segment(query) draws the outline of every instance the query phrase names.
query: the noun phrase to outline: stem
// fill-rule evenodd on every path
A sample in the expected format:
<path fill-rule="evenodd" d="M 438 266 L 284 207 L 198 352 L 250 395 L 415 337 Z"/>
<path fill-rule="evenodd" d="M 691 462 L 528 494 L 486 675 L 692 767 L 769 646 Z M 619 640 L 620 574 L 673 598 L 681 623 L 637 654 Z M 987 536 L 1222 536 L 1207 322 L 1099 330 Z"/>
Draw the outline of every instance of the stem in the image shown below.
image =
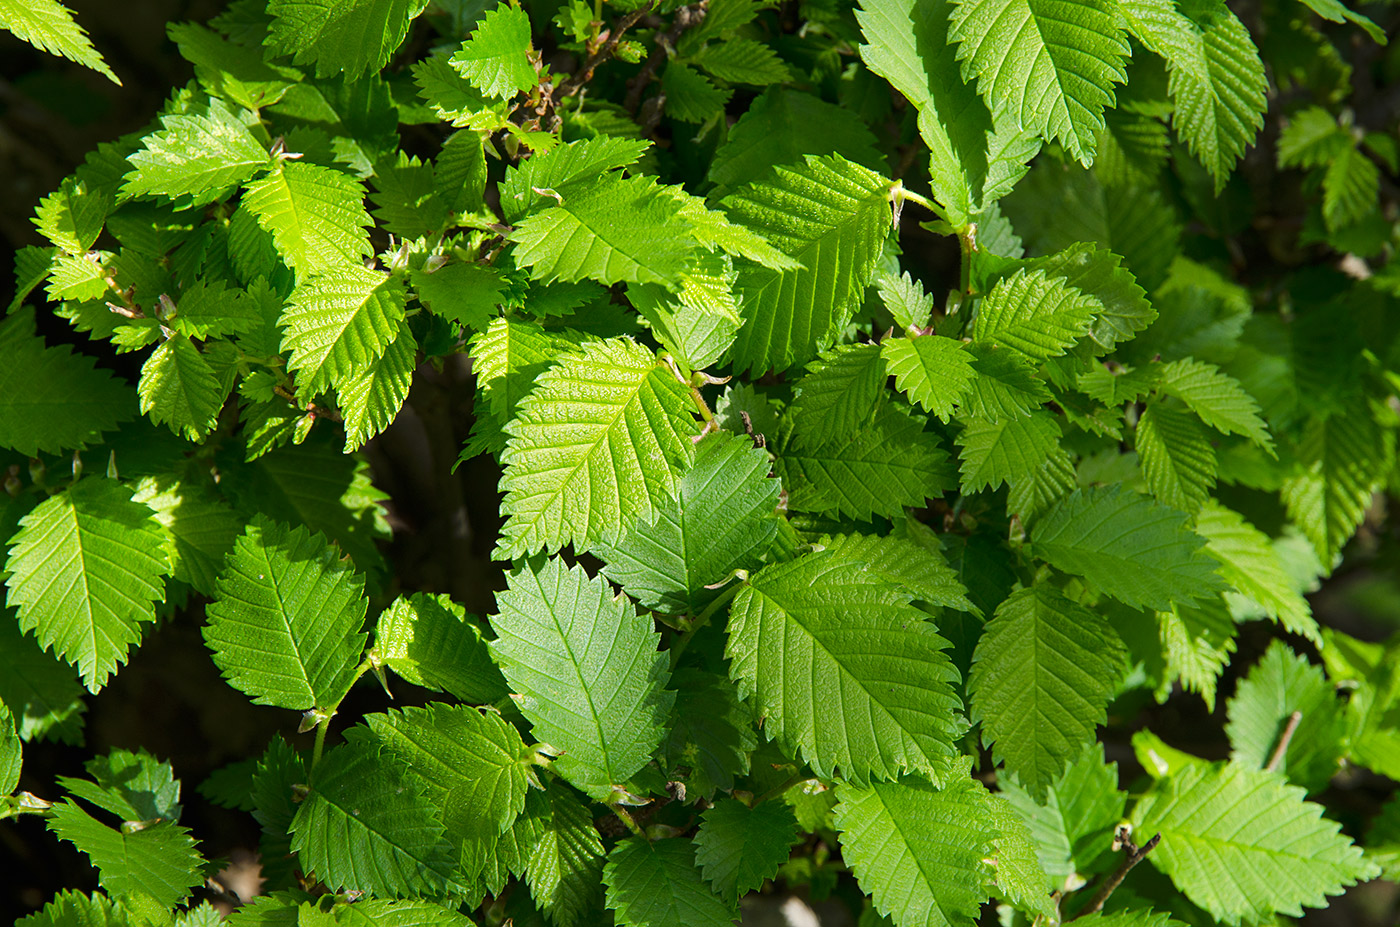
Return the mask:
<path fill-rule="evenodd" d="M 961 249 L 960 289 L 965 293 L 970 293 L 972 255 L 978 250 L 976 238 L 977 228 L 975 223 L 971 223 L 958 229 L 957 235 Z"/>
<path fill-rule="evenodd" d="M 316 735 L 310 767 L 308 771 L 308 775 L 313 773 L 321 758 L 330 721 L 331 715 L 328 714 L 317 724 Z"/>
<path fill-rule="evenodd" d="M 1266 771 L 1276 771 L 1284 758 L 1287 748 L 1299 725 L 1302 717 L 1302 711 L 1295 710 L 1291 714 L 1275 748 L 1272 753 L 1265 767 Z"/>
<path fill-rule="evenodd" d="M 610 803 L 609 806 L 615 814 L 634 835 L 650 842 L 645 833 L 633 818 L 629 812 L 619 804 Z"/>
<path fill-rule="evenodd" d="M 706 625 L 715 612 L 726 605 L 742 587 L 742 583 L 738 583 L 725 590 L 696 617 L 689 627 L 669 649 L 671 661 L 671 668 L 674 670 L 694 636 L 702 627 Z"/>
<path fill-rule="evenodd" d="M 1074 916 L 1072 920 L 1100 911 L 1108 899 L 1132 869 L 1154 849 L 1160 841 L 1160 833 L 1157 833 L 1139 848 L 1126 839 L 1123 840 L 1124 849 L 1128 851 L 1128 855 L 1113 874 L 1104 882 L 1088 905 Z"/>
<path fill-rule="evenodd" d="M 809 777 L 803 775 L 800 769 L 779 785 L 765 792 L 753 800 L 751 807 L 756 807 L 763 802 L 769 799 L 780 795 L 784 793 L 793 786 Z"/>

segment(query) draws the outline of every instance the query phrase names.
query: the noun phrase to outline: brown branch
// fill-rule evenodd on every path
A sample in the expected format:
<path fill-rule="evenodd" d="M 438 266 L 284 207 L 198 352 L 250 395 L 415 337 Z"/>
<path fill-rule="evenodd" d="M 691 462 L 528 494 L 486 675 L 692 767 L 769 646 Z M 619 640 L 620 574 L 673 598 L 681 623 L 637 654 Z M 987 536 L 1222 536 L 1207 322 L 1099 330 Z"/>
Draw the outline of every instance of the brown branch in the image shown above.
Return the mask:
<path fill-rule="evenodd" d="M 612 57 L 626 32 L 651 11 L 655 0 L 649 0 L 646 4 L 630 12 L 610 31 L 606 40 L 585 61 L 582 67 L 571 75 L 555 90 L 554 96 L 556 100 L 571 96 L 592 78 L 594 71 L 598 66 Z"/>
<path fill-rule="evenodd" d="M 678 10 L 672 23 L 666 32 L 655 37 L 655 44 L 641 70 L 627 82 L 627 92 L 622 105 L 631 114 L 636 115 L 640 106 L 642 94 L 653 79 L 660 67 L 669 57 L 681 35 L 687 30 L 702 22 L 708 10 L 708 0 L 700 0 Z M 659 110 L 655 117 L 659 122 Z"/>
<path fill-rule="evenodd" d="M 1287 748 L 1299 725 L 1302 717 L 1302 712 L 1295 710 L 1291 714 L 1283 731 L 1265 767 L 1266 771 L 1275 772 L 1284 758 Z"/>
<path fill-rule="evenodd" d="M 1160 842 L 1160 833 L 1156 834 L 1139 848 L 1126 836 L 1126 828 L 1121 828 L 1118 835 L 1118 840 L 1127 855 L 1118 868 L 1104 882 L 1086 907 L 1077 913 L 1072 920 L 1100 911 L 1108 899 L 1132 869 L 1148 855 Z"/>

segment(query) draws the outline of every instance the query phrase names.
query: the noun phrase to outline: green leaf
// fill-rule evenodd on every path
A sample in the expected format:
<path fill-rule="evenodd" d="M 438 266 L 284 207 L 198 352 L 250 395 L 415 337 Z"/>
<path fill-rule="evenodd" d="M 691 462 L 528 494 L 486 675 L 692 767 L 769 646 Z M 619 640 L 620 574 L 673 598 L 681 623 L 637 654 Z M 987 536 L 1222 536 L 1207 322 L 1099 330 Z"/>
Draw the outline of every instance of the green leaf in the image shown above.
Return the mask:
<path fill-rule="evenodd" d="M 1206 551 L 1220 563 L 1217 572 L 1238 592 L 1261 607 L 1272 618 L 1290 632 L 1320 643 L 1320 633 L 1307 601 L 1297 589 L 1287 567 L 1281 562 L 1269 538 L 1235 512 L 1211 501 L 1196 516 L 1196 532 L 1206 539 Z"/>
<path fill-rule="evenodd" d="M 381 746 L 380 754 L 408 767 L 421 782 L 422 795 L 429 805 L 438 808 L 449 839 L 468 837 L 496 838 L 523 812 L 529 783 L 527 770 L 532 755 L 513 726 L 502 720 L 499 714 L 470 707 L 432 703 L 423 709 L 411 708 L 366 716 L 366 728 L 353 728 L 346 739 L 366 747 Z"/>
<path fill-rule="evenodd" d="M 381 896 L 438 895 L 463 888 L 454 875 L 455 855 L 445 838 L 435 810 L 397 763 L 387 762 L 377 749 L 349 743 L 329 751 L 318 764 L 310 793 L 301 803 L 290 825 L 293 851 L 299 854 L 303 867 L 329 888 L 365 891 Z"/>
<path fill-rule="evenodd" d="M 490 704 L 505 696 L 509 690 L 492 660 L 475 618 L 468 619 L 463 608 L 444 595 L 432 596 L 425 593 L 415 593 L 409 597 L 400 596 L 377 619 L 372 659 L 381 661 L 410 683 L 450 694 L 468 704 Z"/>
<path fill-rule="evenodd" d="M 1375 210 L 1380 192 L 1380 170 L 1376 163 L 1355 147 L 1348 147 L 1340 152 L 1327 168 L 1323 180 L 1323 216 L 1329 230 L 1335 231 L 1354 224 Z"/>
<path fill-rule="evenodd" d="M 875 281 L 880 299 L 897 324 L 907 330 L 927 328 L 930 324 L 934 298 L 924 290 L 922 284 L 912 278 L 907 270 L 897 277 L 892 273 L 880 274 Z M 919 338 L 910 332 L 909 341 L 917 342 Z M 896 343 L 894 339 L 888 339 L 883 344 Z M 887 361 L 893 360 L 887 353 Z"/>
<path fill-rule="evenodd" d="M 264 58 L 260 48 L 247 46 L 230 41 L 214 31 L 194 23 L 169 23 L 166 34 L 178 46 L 181 56 L 193 64 L 196 77 L 212 96 L 223 98 L 253 111 L 276 104 L 291 86 L 303 78 L 297 69 L 269 64 Z"/>
<path fill-rule="evenodd" d="M 128 157 L 132 168 L 121 191 L 127 197 L 152 196 L 168 197 L 180 206 L 202 206 L 225 197 L 232 188 L 248 180 L 259 171 L 276 167 L 276 163 L 242 120 L 219 101 L 212 101 L 206 115 L 195 113 L 165 115 L 162 119 L 163 130 L 143 138 L 143 147 Z"/>
<path fill-rule="evenodd" d="M 1381 867 L 1381 877 L 1394 882 L 1400 875 L 1400 796 L 1389 799 L 1373 820 L 1366 838 L 1367 856 Z"/>
<path fill-rule="evenodd" d="M 1037 269 L 1031 272 L 1019 271 L 999 283 L 980 303 L 975 330 L 977 341 L 995 343 L 1018 350 L 1034 359 L 1042 360 L 1063 354 L 1088 331 L 1100 304 L 1077 289 Z"/>
<path fill-rule="evenodd" d="M 18 608 L 19 625 L 47 650 L 77 666 L 89 691 L 96 693 L 125 660 L 130 646 L 140 641 L 143 624 L 156 620 L 153 603 L 164 598 L 163 576 L 169 569 L 161 528 L 148 507 L 131 501 L 131 491 L 115 480 L 90 477 L 43 501 L 19 522 L 6 565 L 9 604 Z"/>
<path fill-rule="evenodd" d="M 1122 265 L 1123 260 L 1118 254 L 1099 248 L 1088 242 L 1076 242 L 1052 254 L 1025 262 L 1028 271 L 1043 270 L 1049 277 L 1062 279 L 1066 284 L 1098 302 L 1088 334 L 1097 347 L 1094 353 L 1110 351 L 1120 343 L 1130 340 L 1150 325 L 1157 315 L 1134 274 Z M 1129 221 L 1144 225 L 1142 214 L 1132 214 Z M 1157 235 L 1158 229 L 1148 228 L 1148 234 Z M 1129 253 L 1138 254 L 1140 249 L 1130 248 Z"/>
<path fill-rule="evenodd" d="M 1291 782 L 1315 793 L 1321 790 L 1339 769 L 1347 732 L 1347 719 L 1334 687 L 1318 667 L 1312 666 L 1306 659 L 1291 652 L 1285 643 L 1275 640 L 1245 679 L 1240 682 L 1227 707 L 1229 720 L 1224 728 L 1232 746 L 1231 760 L 1244 766 L 1266 768 L 1294 711 L 1302 716 L 1277 767 Z"/>
<path fill-rule="evenodd" d="M 563 752 L 553 768 L 597 800 L 606 800 L 614 788 L 623 786 L 646 762 L 661 740 L 674 695 L 665 689 L 669 675 L 667 658 L 657 650 L 659 639 L 650 618 L 638 615 L 626 597 L 615 597 L 606 581 L 588 576 L 581 567 L 567 568 L 556 557 L 536 566 L 528 564 L 507 575 L 509 589 L 497 595 L 498 614 L 491 619 L 497 638 L 490 647 L 537 738 Z"/>
<path fill-rule="evenodd" d="M 649 841 L 637 836 L 621 842 L 610 852 L 603 876 L 607 889 L 607 906 L 617 912 L 617 921 L 625 927 L 728 927 L 734 920 L 733 911 L 705 884 L 695 863 L 695 848 L 686 840 L 669 840 Z"/>
<path fill-rule="evenodd" d="M 977 76 L 979 90 L 994 108 L 1006 105 L 1028 129 L 1064 145 L 1068 153 L 1087 166 L 1093 161 L 1097 137 L 1104 127 L 1103 110 L 1114 105 L 1113 84 L 1127 81 L 1123 60 L 1132 53 L 1117 24 L 1115 6 L 1101 0 L 1075 3 L 1064 0 L 960 0 L 951 15 L 950 39 L 957 42 L 964 80 Z"/>
<path fill-rule="evenodd" d="M 817 542 L 839 560 L 861 564 L 869 572 L 904 588 L 917 601 L 977 614 L 979 610 L 967 597 L 967 591 L 940 551 L 936 537 L 928 528 L 911 519 L 896 526 L 896 533 L 902 528 L 904 534 L 851 534 L 823 535 Z"/>
<path fill-rule="evenodd" d="M 138 388 L 141 412 L 149 415 L 154 422 L 168 425 L 172 431 L 192 441 L 201 442 L 214 427 L 227 393 L 208 361 L 189 338 L 181 334 L 174 334 L 162 343 L 143 364 Z"/>
<path fill-rule="evenodd" d="M 1053 918 L 1056 906 L 1050 894 L 1050 881 L 1039 861 L 1031 831 L 1004 796 L 992 795 L 989 804 L 990 816 L 997 832 L 993 862 L 997 889 L 1001 896 L 1022 911 Z"/>
<path fill-rule="evenodd" d="M 566 338 L 548 333 L 537 324 L 497 317 L 482 331 L 473 336 L 470 342 L 470 353 L 478 388 L 486 402 L 478 401 L 477 417 L 479 422 L 489 418 L 498 430 L 491 433 L 486 443 L 497 453 L 504 450 L 508 438 L 500 428 L 518 415 L 520 401 L 534 388 L 539 377 L 561 353 L 576 351 L 576 345 Z"/>
<path fill-rule="evenodd" d="M 531 47 L 529 15 L 522 8 L 502 4 L 490 10 L 475 26 L 470 36 L 450 59 L 450 63 L 480 91 L 492 97 L 510 99 L 520 92 L 528 91 L 538 83 L 538 77 L 529 57 Z"/>
<path fill-rule="evenodd" d="M 401 238 L 412 239 L 435 234 L 443 230 L 448 221 L 448 207 L 446 201 L 437 196 L 433 164 L 408 155 L 400 151 L 394 164 L 380 164 L 375 173 L 375 192 L 369 195 L 375 206 L 373 214 L 385 230 Z"/>
<path fill-rule="evenodd" d="M 0 702 L 0 797 L 12 794 L 18 784 L 22 767 L 22 743 L 16 728 L 15 718 L 5 703 Z"/>
<path fill-rule="evenodd" d="M 864 789 L 844 782 L 837 786 L 838 805 L 835 813 L 843 857 L 855 874 L 860 886 L 873 897 L 876 910 L 892 919 L 897 927 L 970 927 L 975 923 L 993 873 L 986 861 L 992 854 L 995 833 L 989 825 L 989 797 L 981 784 L 966 776 L 958 776 L 941 789 L 913 777 L 896 782 L 876 782 Z"/>
<path fill-rule="evenodd" d="M 493 268 L 471 263 L 449 263 L 433 271 L 415 271 L 412 275 L 414 291 L 422 302 L 437 315 L 456 322 L 465 329 L 480 331 L 487 328 L 496 312 L 497 306 L 504 298 L 506 283 Z"/>
<path fill-rule="evenodd" d="M 83 447 L 98 440 L 101 433 L 115 429 L 119 423 L 133 416 L 130 388 L 106 371 L 97 369 L 91 358 L 74 354 L 68 346 L 49 347 L 37 336 L 33 309 L 23 308 L 0 321 L 0 354 L 6 361 L 0 368 L 0 445 L 29 457 Z"/>
<path fill-rule="evenodd" d="M 722 114 L 734 90 L 719 87 L 686 63 L 672 59 L 662 74 L 662 90 L 665 96 L 667 114 L 679 122 L 702 123 Z"/>
<path fill-rule="evenodd" d="M 167 554 L 172 567 L 171 574 L 175 579 L 187 583 L 206 596 L 213 596 L 216 576 L 222 570 L 225 556 L 233 547 L 237 536 L 243 531 L 244 521 L 216 493 L 195 482 L 164 477 L 147 477 L 140 482 L 133 500 L 151 507 L 167 535 Z"/>
<path fill-rule="evenodd" d="M 954 407 L 962 403 L 973 378 L 972 357 L 956 339 L 929 334 L 884 340 L 880 347 L 890 375 L 895 378 L 896 387 L 907 394 L 911 400 L 946 423 L 949 419 Z"/>
<path fill-rule="evenodd" d="M 653 178 L 609 173 L 594 181 L 574 185 L 561 195 L 562 203 L 527 216 L 508 236 L 516 245 L 513 255 L 518 266 L 529 268 L 534 279 L 577 281 L 591 278 L 608 286 L 620 282 L 670 284 L 676 280 L 699 245 L 677 199 L 666 194 Z"/>
<path fill-rule="evenodd" d="M 676 491 L 679 473 L 694 457 L 692 438 L 698 431 L 689 389 L 655 359 L 651 351 L 624 337 L 584 345 L 578 354 L 563 355 L 538 381 L 509 425 L 510 440 L 502 457 L 505 523 L 496 556 L 519 556 L 543 549 L 552 551 L 571 543 L 579 549 L 614 540 L 640 518 L 649 515 Z"/>
<path fill-rule="evenodd" d="M 1175 603 L 1207 598 L 1223 589 L 1224 583 L 1214 572 L 1214 561 L 1202 551 L 1203 539 L 1189 530 L 1187 515 L 1117 485 L 1077 490 L 1051 507 L 1032 528 L 1033 551 L 1061 570 L 1084 577 L 1098 589 L 1132 607 L 1169 608 Z"/>
<path fill-rule="evenodd" d="M 1002 794 L 1029 827 L 1041 867 L 1053 879 L 1053 888 L 1060 889 L 1082 883 L 1084 879 L 1102 868 L 1111 848 L 1116 828 L 1124 813 L 1126 795 L 1118 789 L 1117 764 L 1105 764 L 1102 745 L 1095 745 L 1081 753 L 1048 787 L 1043 802 L 1035 801 L 1028 792 L 1011 782 L 1000 782 Z"/>
<path fill-rule="evenodd" d="M 502 211 L 509 222 L 516 223 L 536 205 L 549 201 L 558 202 L 547 194 L 539 191 L 552 190 L 556 192 L 567 185 L 582 181 L 595 180 L 611 169 L 631 167 L 650 148 L 650 141 L 601 136 L 565 142 L 548 152 L 538 153 L 520 163 L 507 168 L 504 181 L 499 186 Z"/>
<path fill-rule="evenodd" d="M 267 11 L 271 18 L 265 43 L 275 54 L 292 55 L 295 65 L 314 64 L 317 77 L 330 77 L 343 71 L 352 80 L 367 71 L 374 72 L 382 70 L 405 37 L 410 23 L 427 6 L 427 0 L 269 0 Z"/>
<path fill-rule="evenodd" d="M 156 819 L 175 821 L 179 815 L 180 782 L 174 779 L 172 768 L 145 751 L 112 750 L 108 754 L 88 760 L 84 766 L 92 777 L 92 781 L 61 776 L 57 779 L 72 795 L 90 802 L 128 822 L 142 822 L 155 823 Z"/>
<path fill-rule="evenodd" d="M 363 205 L 364 189 L 358 182 L 337 170 L 302 162 L 285 162 L 277 169 L 247 186 L 241 202 L 256 218 L 259 226 L 271 234 L 280 257 L 301 277 L 326 272 L 338 277 L 348 272 L 342 266 L 362 270 L 361 257 L 373 253 L 366 230 L 374 224 Z"/>
<path fill-rule="evenodd" d="M 891 517 L 901 514 L 905 506 L 916 506 L 953 485 L 948 459 L 934 435 L 924 430 L 922 419 L 887 404 L 867 427 L 822 446 L 782 449 L 775 466 L 790 494 L 789 503 L 794 511 L 829 512 L 867 521 L 875 515 Z"/>
<path fill-rule="evenodd" d="M 371 438 L 381 433 L 394 421 L 408 396 L 418 358 L 418 345 L 406 321 L 399 321 L 397 332 L 379 357 L 369 364 L 358 366 L 339 380 L 338 396 L 346 430 L 345 451 L 349 453 L 359 448 Z M 342 338 L 342 344 L 348 343 L 350 339 Z"/>
<path fill-rule="evenodd" d="M 367 608 L 362 581 L 323 538 L 301 527 L 290 529 L 258 515 L 237 542 L 217 583 L 203 635 L 218 668 L 231 685 L 251 696 L 256 703 L 303 711 L 313 708 L 334 709 L 356 678 L 355 668 L 364 649 L 365 636 L 361 629 Z"/>
<path fill-rule="evenodd" d="M 1059 444 L 1060 429 L 1054 418 L 1044 411 L 1036 410 L 1026 416 L 1015 418 L 1003 418 L 995 423 L 975 418 L 966 424 L 960 437 L 961 481 L 963 494 L 972 494 L 988 488 L 994 489 L 1004 482 L 1030 477 L 1049 458 L 1066 456 Z"/>
<path fill-rule="evenodd" d="M 736 221 L 760 234 L 783 253 L 804 265 L 800 269 L 777 270 L 757 265 L 741 267 L 737 290 L 743 299 L 745 322 L 730 353 L 737 369 L 759 373 L 771 369 L 779 371 L 806 362 L 831 345 L 856 308 L 877 262 L 890 226 L 890 182 L 874 172 L 835 155 L 819 158 L 808 156 L 801 165 L 777 169 L 770 179 L 754 183 L 727 197 L 722 203 Z"/>
<path fill-rule="evenodd" d="M 18 735 L 24 741 L 46 739 L 75 744 L 80 741 L 85 703 L 81 700 L 84 691 L 73 668 L 41 649 L 33 637 L 22 634 L 11 609 L 0 614 L 0 701 L 11 710 Z"/>
<path fill-rule="evenodd" d="M 601 878 L 604 867 L 604 854 L 601 840 L 586 806 L 564 784 L 555 782 L 548 787 L 549 815 L 542 833 L 530 855 L 527 872 L 531 896 L 543 909 L 549 911 L 556 927 L 575 927 L 597 906 L 602 894 Z"/>
<path fill-rule="evenodd" d="M 1385 31 L 1368 17 L 1351 10 L 1338 0 L 1302 0 L 1303 3 L 1325 20 L 1338 23 L 1349 21 L 1361 27 L 1374 42 L 1384 45 L 1388 42 Z"/>
<path fill-rule="evenodd" d="M 118 897 L 144 892 L 166 908 L 186 899 L 194 887 L 202 883 L 204 862 L 187 830 L 173 823 L 165 821 L 128 833 L 104 825 L 67 798 L 54 805 L 48 823 L 49 829 L 62 840 L 69 842 L 87 855 L 99 872 L 98 883 L 111 895 Z"/>
<path fill-rule="evenodd" d="M 881 346 L 874 344 L 841 345 L 808 365 L 808 373 L 797 383 L 795 396 L 789 410 L 794 432 L 793 445 L 810 448 L 837 441 L 869 425 L 884 394 L 887 376 Z"/>
<path fill-rule="evenodd" d="M 292 352 L 287 367 L 297 375 L 297 391 L 307 399 L 335 385 L 342 390 L 354 383 L 368 401 L 368 382 L 374 374 L 365 370 L 384 357 L 400 332 L 408 295 L 399 278 L 355 264 L 342 264 L 305 279 L 294 290 L 282 317 L 283 349 Z M 396 362 L 404 367 L 404 357 Z"/>
<path fill-rule="evenodd" d="M 706 586 L 722 581 L 733 569 L 756 569 L 779 531 L 774 515 L 782 488 L 778 480 L 769 478 L 770 459 L 747 438 L 718 434 L 697 443 L 695 462 L 680 479 L 677 496 L 662 501 L 651 520 L 643 520 L 614 545 L 603 544 L 597 549 L 606 577 L 619 584 L 645 608 L 679 614 L 697 614 L 720 593 Z"/>
<path fill-rule="evenodd" d="M 57 894 L 42 909 L 16 921 L 17 927 L 127 927 L 131 923 L 121 908 L 115 906 L 104 894 L 94 893 L 90 896 L 67 889 Z"/>
<path fill-rule="evenodd" d="M 72 12 L 56 0 L 0 0 L 0 26 L 31 45 L 48 53 L 57 54 L 100 73 L 121 87 L 121 82 L 93 46 L 84 29 L 74 21 Z"/>
<path fill-rule="evenodd" d="M 1281 494 L 1289 515 L 1311 542 L 1324 566 L 1331 570 L 1343 547 L 1359 526 L 1387 467 L 1387 453 L 1380 430 L 1365 403 L 1353 402 L 1349 408 L 1326 417 L 1314 416 L 1307 424 L 1297 450 L 1299 469 L 1285 481 Z"/>
<path fill-rule="evenodd" d="M 732 790 L 736 775 L 746 774 L 750 767 L 749 755 L 758 747 L 751 711 L 740 701 L 734 687 L 728 680 L 714 674 L 683 666 L 673 674 L 672 683 L 677 693 L 674 711 L 663 747 L 663 766 L 671 779 L 685 780 L 688 794 L 709 799 L 720 789 Z"/>
<path fill-rule="evenodd" d="M 787 67 L 772 49 L 760 42 L 746 38 L 737 38 L 726 41 L 707 45 L 694 55 L 692 60 L 703 69 L 721 80 L 758 86 L 764 86 L 789 80 L 791 75 Z"/>
<path fill-rule="evenodd" d="M 82 254 L 91 248 L 103 228 L 105 221 L 113 211 L 115 198 L 110 192 L 89 190 L 87 184 L 72 177 L 64 179 L 58 190 L 41 200 L 36 210 L 33 221 L 42 235 L 66 253 L 72 255 Z"/>
<path fill-rule="evenodd" d="M 1221 0 L 1127 0 L 1119 7 L 1134 37 L 1166 61 L 1169 69 L 1168 91 L 1174 103 L 1172 126 L 1214 178 L 1216 194 L 1223 190 L 1228 174 L 1263 124 L 1267 83 L 1262 62 L 1247 29 Z"/>
<path fill-rule="evenodd" d="M 1198 418 L 1189 411 L 1157 402 L 1148 405 L 1139 418 L 1135 435 L 1135 445 L 1148 488 L 1155 497 L 1164 504 L 1188 513 L 1196 512 L 1208 499 L 1210 490 L 1215 484 L 1217 465 L 1215 451 Z"/>
<path fill-rule="evenodd" d="M 1239 382 L 1213 365 L 1187 358 L 1162 365 L 1159 369 L 1159 391 L 1181 400 L 1207 424 L 1225 434 L 1237 434 L 1245 437 L 1273 456 L 1273 441 L 1261 417 L 1258 403 Z"/>
<path fill-rule="evenodd" d="M 776 875 L 781 865 L 788 860 L 792 846 L 799 840 L 792 811 L 780 802 L 768 801 L 750 807 L 732 798 L 720 800 L 703 813 L 700 827 L 695 837 L 695 861 L 717 893 L 730 905 Z"/>
<path fill-rule="evenodd" d="M 1178 676 L 1185 690 L 1199 693 L 1211 712 L 1215 708 L 1217 679 L 1236 648 L 1236 625 L 1223 599 L 1212 599 L 1193 606 L 1177 605 L 1156 614 L 1162 650 L 1166 663 L 1166 670 L 1159 688 L 1159 697 L 1165 696 Z"/>
<path fill-rule="evenodd" d="M 1047 785 L 1060 775 L 1066 763 L 1095 741 L 1096 727 L 1106 722 L 1106 708 L 1125 672 L 1126 648 L 1106 619 L 1074 602 L 1049 585 L 1039 584 L 1016 592 L 1006 599 L 986 626 L 975 651 L 968 681 L 972 721 L 981 723 L 983 741 L 1034 797 L 1043 798 Z"/>
<path fill-rule="evenodd" d="M 829 553 L 815 553 L 759 571 L 731 602 L 726 655 L 741 692 L 765 716 L 764 731 L 790 751 L 799 753 L 819 775 L 830 777 L 837 771 L 851 781 L 893 777 L 909 770 L 942 780 L 956 751 L 953 744 L 965 729 L 953 688 L 958 676 L 944 651 L 947 645 L 899 587 Z"/>
<path fill-rule="evenodd" d="M 967 345 L 975 375 L 972 379 L 966 395 L 965 410 L 970 417 L 993 422 L 1009 417 L 1013 418 L 1027 415 L 1052 399 L 1051 391 L 1036 373 L 1034 362 L 1021 352 L 992 344 L 974 342 Z"/>
<path fill-rule="evenodd" d="M 1279 135 L 1277 147 L 1277 163 L 1280 168 L 1298 167 L 1305 168 L 1322 167 L 1329 164 L 1354 144 L 1352 137 L 1325 108 L 1313 105 L 1291 114 Z"/>
<path fill-rule="evenodd" d="M 1192 764 L 1156 782 L 1133 809 L 1131 817 L 1136 833 L 1161 833 L 1162 841 L 1147 859 L 1167 875 L 1188 898 L 1227 925 L 1266 919 L 1276 912 L 1296 917 L 1303 915 L 1302 906 L 1319 907 L 1326 904 L 1326 896 L 1340 894 L 1347 885 L 1376 876 L 1378 867 L 1363 858 L 1361 849 L 1339 833 L 1340 825 L 1322 816 L 1323 807 L 1303 800 L 1304 790 L 1284 784 L 1280 777 L 1234 763 Z"/>

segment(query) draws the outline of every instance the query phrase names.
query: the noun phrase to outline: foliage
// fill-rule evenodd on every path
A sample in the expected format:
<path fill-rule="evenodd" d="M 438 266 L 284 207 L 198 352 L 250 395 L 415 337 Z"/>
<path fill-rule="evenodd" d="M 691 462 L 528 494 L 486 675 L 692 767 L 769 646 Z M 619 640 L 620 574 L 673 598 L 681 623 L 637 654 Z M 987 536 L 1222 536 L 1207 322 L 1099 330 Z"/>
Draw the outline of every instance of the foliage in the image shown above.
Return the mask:
<path fill-rule="evenodd" d="M 180 769 L 141 750 L 98 751 L 81 776 L 44 777 L 50 741 L 82 745 L 84 712 L 140 646 L 195 630 L 234 704 L 255 704 L 283 733 L 205 778 L 194 796 L 254 815 L 265 887 L 230 918 L 238 924 L 728 925 L 749 896 L 775 888 L 840 899 L 863 924 L 1275 924 L 1371 878 L 1400 875 L 1400 798 L 1357 768 L 1400 780 L 1400 645 L 1342 634 L 1327 603 L 1392 603 L 1400 354 L 1396 115 L 1373 97 L 1394 90 L 1396 8 L 1210 0 L 856 0 L 468 4 L 407 0 L 237 0 L 208 24 L 172 23 L 168 37 L 195 72 L 141 131 L 103 145 L 39 204 L 0 333 L 0 537 L 5 543 L 0 639 L 0 819 L 32 814 L 94 865 L 97 892 L 62 891 L 22 924 L 214 924 L 206 880 L 219 869 L 182 821 Z M 0 0 L 0 25 L 30 44 L 117 79 L 60 2 Z M 435 516 L 453 523 L 445 543 L 418 533 Z"/>

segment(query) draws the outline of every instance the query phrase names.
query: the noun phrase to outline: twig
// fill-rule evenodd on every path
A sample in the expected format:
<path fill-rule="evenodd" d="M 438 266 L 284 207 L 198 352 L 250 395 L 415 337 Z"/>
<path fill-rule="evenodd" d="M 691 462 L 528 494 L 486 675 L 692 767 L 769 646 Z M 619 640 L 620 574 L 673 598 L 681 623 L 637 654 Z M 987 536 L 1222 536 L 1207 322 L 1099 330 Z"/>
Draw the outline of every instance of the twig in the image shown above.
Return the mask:
<path fill-rule="evenodd" d="M 1118 837 L 1122 847 L 1128 854 L 1121 864 L 1100 887 L 1087 906 L 1075 915 L 1072 920 L 1100 911 L 1108 899 L 1131 870 L 1149 854 L 1160 841 L 1160 833 L 1156 834 L 1139 848 L 1126 836 L 1126 828 L 1119 830 Z"/>
<path fill-rule="evenodd" d="M 1299 725 L 1302 717 L 1302 711 L 1295 710 L 1290 715 L 1286 725 L 1265 767 L 1266 771 L 1275 772 L 1284 758 L 1287 748 Z"/>
<path fill-rule="evenodd" d="M 708 0 L 700 0 L 678 10 L 667 32 L 655 36 L 655 45 L 639 72 L 627 82 L 627 91 L 623 104 L 630 114 L 637 115 L 643 92 L 654 78 L 661 65 L 666 61 L 679 38 L 686 30 L 699 24 L 704 19 L 708 9 Z"/>
<path fill-rule="evenodd" d="M 653 4 L 650 0 L 646 4 L 630 12 L 610 31 L 607 39 L 585 61 L 582 67 L 567 78 L 554 92 L 555 101 L 571 96 L 590 80 L 596 67 L 611 58 L 626 32 L 652 10 Z"/>

